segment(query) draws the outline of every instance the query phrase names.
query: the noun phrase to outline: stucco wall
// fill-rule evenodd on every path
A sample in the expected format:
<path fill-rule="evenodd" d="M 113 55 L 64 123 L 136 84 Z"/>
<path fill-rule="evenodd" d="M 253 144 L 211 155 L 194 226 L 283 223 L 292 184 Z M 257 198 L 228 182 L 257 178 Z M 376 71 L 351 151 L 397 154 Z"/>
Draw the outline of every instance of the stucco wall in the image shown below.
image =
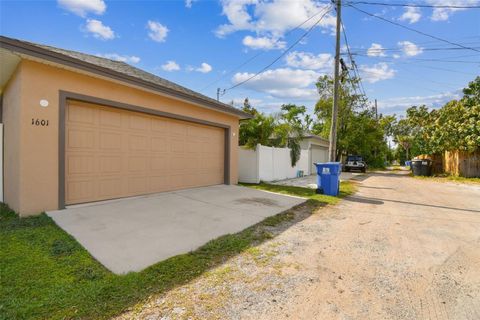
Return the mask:
<path fill-rule="evenodd" d="M 134 105 L 218 123 L 231 126 L 230 147 L 230 183 L 237 184 L 237 171 L 238 118 L 227 114 L 207 109 L 135 88 L 33 61 L 23 60 L 20 65 L 19 70 L 21 77 L 21 100 L 20 104 L 21 114 L 17 129 L 20 138 L 19 170 L 21 174 L 21 183 L 17 193 L 18 201 L 9 203 L 13 209 L 23 215 L 34 214 L 44 211 L 58 208 L 58 166 L 59 90 L 67 91 Z M 32 119 L 48 120 L 49 126 L 38 126 L 32 125 Z M 42 98 L 49 101 L 49 106 L 45 108 L 40 107 L 39 102 Z M 13 189 L 8 184 L 5 189 Z M 13 138 L 11 133 L 6 140 Z"/>
<path fill-rule="evenodd" d="M 21 137 L 20 130 L 21 108 L 22 98 L 22 88 L 21 84 L 23 74 L 19 68 L 7 84 L 3 94 L 3 109 L 2 120 L 4 124 L 4 164 L 3 168 L 4 172 L 4 202 L 9 204 L 14 210 L 19 211 L 20 205 L 20 196 L 19 198 L 21 177 L 20 164 L 20 141 Z"/>

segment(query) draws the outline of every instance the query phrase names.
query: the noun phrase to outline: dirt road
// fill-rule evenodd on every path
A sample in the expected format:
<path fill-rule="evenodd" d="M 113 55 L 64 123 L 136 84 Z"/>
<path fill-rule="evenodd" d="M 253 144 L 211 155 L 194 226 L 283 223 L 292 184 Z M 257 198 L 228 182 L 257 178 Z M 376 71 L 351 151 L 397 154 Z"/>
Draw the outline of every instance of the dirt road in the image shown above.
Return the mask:
<path fill-rule="evenodd" d="M 279 230 L 274 238 L 251 250 L 228 261 L 223 265 L 190 283 L 138 306 L 121 318 L 156 319 L 196 319 L 397 319 L 480 319 L 480 187 L 413 179 L 401 173 L 376 173 L 359 182 L 359 190 L 357 194 L 342 201 L 339 205 L 322 209 L 305 219 L 297 221 L 285 230 Z"/>

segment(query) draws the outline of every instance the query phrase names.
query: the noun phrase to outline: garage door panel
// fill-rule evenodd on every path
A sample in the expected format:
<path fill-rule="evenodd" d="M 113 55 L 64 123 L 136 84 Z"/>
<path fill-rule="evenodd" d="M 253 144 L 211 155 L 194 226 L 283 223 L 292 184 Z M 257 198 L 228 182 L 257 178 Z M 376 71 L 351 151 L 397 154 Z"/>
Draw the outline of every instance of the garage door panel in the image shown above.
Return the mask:
<path fill-rule="evenodd" d="M 151 151 L 155 152 L 164 153 L 168 152 L 169 148 L 168 138 L 164 135 L 165 136 L 153 136 L 151 139 Z"/>
<path fill-rule="evenodd" d="M 67 145 L 67 148 L 72 149 L 87 149 L 93 150 L 95 146 L 95 133 L 86 129 L 68 129 L 67 132 L 67 137 L 66 141 Z"/>
<path fill-rule="evenodd" d="M 150 158 L 151 160 L 151 167 L 150 167 L 152 171 L 157 173 L 160 172 L 164 173 L 168 173 L 169 169 L 169 159 L 167 155 L 161 156 L 155 155 Z"/>
<path fill-rule="evenodd" d="M 149 160 L 148 156 L 132 156 L 128 158 L 128 171 L 131 172 L 146 172 L 148 168 L 148 160 Z"/>
<path fill-rule="evenodd" d="M 104 150 L 112 151 L 116 150 L 117 151 L 121 151 L 122 145 L 122 136 L 120 132 L 105 131 L 101 131 L 98 133 L 99 137 L 99 149 Z"/>
<path fill-rule="evenodd" d="M 122 189 L 122 184 L 123 186 L 122 180 L 124 179 L 117 177 L 115 178 L 111 178 L 101 179 L 98 181 L 98 185 L 99 189 L 98 193 L 100 197 L 109 198 L 115 198 L 120 196 L 123 194 Z"/>
<path fill-rule="evenodd" d="M 146 117 L 147 116 L 132 114 L 128 114 L 129 129 L 130 129 L 143 132 L 149 130 L 150 128 L 150 118 Z"/>
<path fill-rule="evenodd" d="M 224 129 L 218 128 L 112 108 L 80 103 L 69 103 L 66 112 L 66 187 L 65 194 L 66 204 L 71 204 L 152 193 L 206 185 L 222 184 L 224 180 Z"/>
<path fill-rule="evenodd" d="M 163 133 L 167 133 L 169 130 L 169 121 L 159 118 L 153 118 L 152 121 L 152 131 L 154 132 Z"/>
<path fill-rule="evenodd" d="M 150 189 L 155 190 L 157 190 L 157 192 L 160 192 L 169 190 L 171 184 L 170 181 L 170 176 L 166 175 L 161 175 L 159 176 L 151 176 L 150 181 Z"/>
<path fill-rule="evenodd" d="M 150 145 L 149 140 L 151 139 L 147 136 L 135 135 L 130 135 L 128 138 L 129 151 L 137 152 L 142 151 L 149 151 L 150 149 Z"/>
<path fill-rule="evenodd" d="M 148 189 L 149 184 L 148 177 L 146 176 L 130 176 L 132 177 L 128 177 L 128 194 L 132 195 L 134 194 L 138 195 L 141 194 L 145 194 L 149 193 L 149 187 Z"/>
<path fill-rule="evenodd" d="M 185 139 L 174 138 L 169 141 L 171 141 L 170 145 L 170 149 L 172 153 L 184 153 L 185 151 L 185 143 L 186 145 Z"/>
<path fill-rule="evenodd" d="M 106 127 L 121 128 L 122 124 L 122 113 L 120 112 L 103 109 L 99 109 L 99 123 L 102 127 Z"/>
<path fill-rule="evenodd" d="M 110 174 L 121 174 L 123 165 L 122 162 L 122 157 L 119 153 L 119 155 L 99 156 L 99 166 L 100 164 L 99 172 L 101 175 Z"/>
<path fill-rule="evenodd" d="M 74 176 L 72 175 L 77 175 L 94 174 L 95 170 L 95 161 L 94 157 L 90 155 L 78 154 L 69 154 L 66 158 L 66 169 L 69 175 Z"/>
<path fill-rule="evenodd" d="M 75 104 L 69 104 L 68 122 L 75 123 L 87 124 L 92 125 L 95 123 L 95 112 L 96 112 L 95 108 L 88 106 L 89 105 L 75 103 Z"/>
<path fill-rule="evenodd" d="M 179 121 L 173 121 L 170 123 L 169 130 L 169 134 L 173 137 L 185 137 L 187 133 L 187 129 L 189 125 Z"/>
<path fill-rule="evenodd" d="M 88 201 L 95 197 L 95 193 L 96 183 L 94 180 L 89 179 L 81 180 L 77 180 L 73 179 L 68 181 L 66 185 L 66 195 L 67 195 L 66 199 L 67 203 L 75 203 Z"/>

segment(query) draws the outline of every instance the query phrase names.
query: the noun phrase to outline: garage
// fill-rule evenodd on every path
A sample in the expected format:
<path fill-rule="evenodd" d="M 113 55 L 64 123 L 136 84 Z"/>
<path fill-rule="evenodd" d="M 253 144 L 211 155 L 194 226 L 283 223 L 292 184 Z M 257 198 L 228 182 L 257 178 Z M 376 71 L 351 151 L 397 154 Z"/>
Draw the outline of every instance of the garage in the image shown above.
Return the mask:
<path fill-rule="evenodd" d="M 63 209 L 69 206 L 93 202 L 211 186 L 236 184 L 238 180 L 238 136 L 240 119 L 251 119 L 251 115 L 236 108 L 127 63 L 84 53 L 0 36 L 0 64 L 2 68 L 0 79 L 0 121 L 3 126 L 3 188 L 3 201 L 21 216 L 37 215 L 49 211 Z"/>
<path fill-rule="evenodd" d="M 312 166 L 312 174 L 316 174 L 316 168 L 314 164 L 314 163 L 327 162 L 328 162 L 328 148 L 326 147 L 312 144 L 311 146 Z"/>
<path fill-rule="evenodd" d="M 66 165 L 65 204 L 72 204 L 125 197 L 203 186 L 224 184 L 225 138 L 225 129 L 115 108 L 69 100 L 66 109 Z"/>

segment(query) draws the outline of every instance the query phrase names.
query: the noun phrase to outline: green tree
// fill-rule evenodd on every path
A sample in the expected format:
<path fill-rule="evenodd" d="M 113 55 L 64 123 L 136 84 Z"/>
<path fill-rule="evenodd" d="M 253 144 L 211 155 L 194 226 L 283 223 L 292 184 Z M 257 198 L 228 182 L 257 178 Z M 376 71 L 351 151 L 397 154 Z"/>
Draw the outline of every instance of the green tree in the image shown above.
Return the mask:
<path fill-rule="evenodd" d="M 256 113 L 253 118 L 246 120 L 241 121 L 239 131 L 239 144 L 251 149 L 255 149 L 258 143 L 259 144 L 270 146 L 272 141 L 271 138 L 275 130 L 276 124 L 275 120 L 272 116 L 266 115 L 262 113 Z"/>
<path fill-rule="evenodd" d="M 477 77 L 475 80 L 469 83 L 468 87 L 463 90 L 464 94 L 463 98 L 459 100 L 453 100 L 445 104 L 442 108 L 429 111 L 426 106 L 414 106 L 407 109 L 406 114 L 406 118 L 399 121 L 396 126 L 396 142 L 405 147 L 407 152 L 407 159 L 409 149 L 411 157 L 423 154 L 440 154 L 446 151 L 458 150 L 470 152 L 480 149 L 480 77 Z"/>
<path fill-rule="evenodd" d="M 308 131 L 308 125 L 306 121 L 306 106 L 298 106 L 294 104 L 282 104 L 279 120 L 275 134 L 279 146 L 290 148 L 291 165 L 294 167 L 300 158 L 301 150 L 300 142 L 303 138 L 306 131 Z"/>
<path fill-rule="evenodd" d="M 367 105 L 366 97 L 360 94 L 356 93 L 355 87 L 359 81 L 358 79 L 350 79 L 352 80 L 342 82 L 339 92 L 339 105 L 337 135 L 337 151 L 336 158 L 339 159 L 342 154 L 361 154 L 371 166 L 383 166 L 388 151 L 386 135 L 376 116 L 374 110 Z M 327 76 L 321 76 L 317 83 L 317 87 L 320 97 L 315 106 L 316 121 L 312 125 L 312 132 L 325 138 L 329 138 L 330 131 L 333 99 L 333 81 L 331 77 Z"/>
<path fill-rule="evenodd" d="M 468 84 L 468 87 L 463 89 L 464 96 L 462 100 L 468 106 L 480 105 L 480 75 L 473 80 L 473 81 Z"/>
<path fill-rule="evenodd" d="M 245 98 L 243 105 L 242 110 L 243 111 L 254 116 L 259 113 L 258 112 L 257 109 L 254 108 L 250 103 L 248 98 L 249 97 Z"/>

